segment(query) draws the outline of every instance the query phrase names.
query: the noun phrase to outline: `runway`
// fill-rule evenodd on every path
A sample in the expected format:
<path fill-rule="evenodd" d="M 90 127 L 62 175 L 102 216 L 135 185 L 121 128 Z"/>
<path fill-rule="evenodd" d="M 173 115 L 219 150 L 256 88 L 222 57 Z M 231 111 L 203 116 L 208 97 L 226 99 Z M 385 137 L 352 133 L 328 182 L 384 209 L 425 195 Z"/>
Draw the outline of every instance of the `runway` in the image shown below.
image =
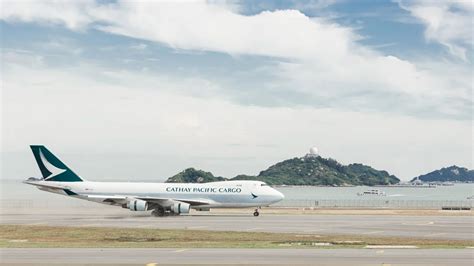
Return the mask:
<path fill-rule="evenodd" d="M 93 265 L 102 264 L 119 265 L 153 265 L 176 264 L 247 264 L 270 265 L 293 265 L 297 264 L 316 265 L 397 265 L 401 264 L 434 265 L 472 265 L 473 259 L 473 250 L 466 249 L 458 250 L 429 249 L 415 250 L 409 250 L 397 249 L 393 250 L 335 249 L 1 249 L 2 264 L 36 265 L 40 262 L 45 265 L 78 265 L 82 264 Z"/>
<path fill-rule="evenodd" d="M 263 214 L 258 217 L 254 217 L 249 214 L 238 215 L 234 214 L 215 214 L 203 212 L 196 215 L 190 215 L 166 217 L 152 217 L 146 214 L 131 213 L 125 210 L 115 210 L 111 212 L 84 211 L 79 212 L 67 210 L 55 212 L 48 211 L 44 213 L 37 210 L 30 213 L 23 212 L 19 213 L 3 212 L 0 217 L 0 224 L 54 225 L 65 226 L 108 227 L 148 228 L 171 229 L 235 231 L 254 232 L 269 232 L 315 234 L 328 235 L 333 234 L 348 235 L 392 236 L 437 239 L 470 240 L 474 239 L 474 216 L 412 216 L 378 215 L 299 215 Z"/>
<path fill-rule="evenodd" d="M 190 215 L 166 217 L 152 217 L 147 214 L 134 213 L 121 209 L 104 207 L 106 208 L 83 208 L 63 209 L 51 208 L 43 209 L 25 208 L 17 209 L 13 208 L 3 209 L 0 218 L 0 224 L 51 225 L 92 227 L 152 228 L 169 229 L 234 231 L 253 232 L 276 232 L 324 235 L 339 234 L 379 236 L 416 237 L 431 239 L 451 239 L 470 240 L 474 239 L 474 216 L 414 216 L 392 215 L 337 215 L 269 214 L 263 213 L 258 217 L 254 217 L 249 213 L 215 213 L 201 212 Z M 57 249 L 13 249 L 1 249 L 1 264 L 6 265 L 86 265 L 155 265 L 178 264 L 198 264 L 209 265 L 216 264 L 299 265 L 393 265 L 406 264 L 429 265 L 472 265 L 474 258 L 474 249 L 327 249 L 323 248 L 313 249 L 302 248 L 298 249 L 175 249 L 171 248 L 159 249 L 83 249 L 79 248 Z"/>

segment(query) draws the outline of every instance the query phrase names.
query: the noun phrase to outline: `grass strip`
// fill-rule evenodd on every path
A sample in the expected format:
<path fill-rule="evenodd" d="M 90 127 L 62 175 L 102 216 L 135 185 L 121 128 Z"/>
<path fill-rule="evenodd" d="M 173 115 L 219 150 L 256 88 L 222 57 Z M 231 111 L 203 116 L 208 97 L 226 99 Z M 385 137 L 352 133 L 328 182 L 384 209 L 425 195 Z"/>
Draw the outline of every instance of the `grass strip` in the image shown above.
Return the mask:
<path fill-rule="evenodd" d="M 292 248 L 362 248 L 368 245 L 413 245 L 422 248 L 463 248 L 469 246 L 474 246 L 474 240 L 451 240 L 420 238 L 392 237 L 380 237 L 357 235 L 325 235 L 281 233 L 249 232 L 221 231 L 153 229 L 135 228 L 85 227 L 12 225 L 0 225 L 0 247 L 5 248 Z"/>

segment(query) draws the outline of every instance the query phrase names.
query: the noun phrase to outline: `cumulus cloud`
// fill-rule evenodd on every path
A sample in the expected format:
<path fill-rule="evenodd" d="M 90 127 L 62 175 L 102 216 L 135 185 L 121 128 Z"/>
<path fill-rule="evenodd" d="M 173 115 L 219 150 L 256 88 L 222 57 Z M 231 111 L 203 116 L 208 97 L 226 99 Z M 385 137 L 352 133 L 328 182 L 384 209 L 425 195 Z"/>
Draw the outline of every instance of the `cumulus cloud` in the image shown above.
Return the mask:
<path fill-rule="evenodd" d="M 385 169 L 406 179 L 443 165 L 459 164 L 470 166 L 472 148 L 470 124 L 463 121 L 448 121 L 441 119 L 418 119 L 412 117 L 338 110 L 330 108 L 244 106 L 219 98 L 203 98 L 184 93 L 190 86 L 214 88 L 220 86 L 209 80 L 133 72 L 88 65 L 52 68 L 33 64 L 29 65 L 23 64 L 28 56 L 35 62 L 35 55 L 13 53 L 5 60 L 2 80 L 3 86 L 2 152 L 22 151 L 27 159 L 32 159 L 25 146 L 30 143 L 45 143 L 60 154 L 73 151 L 84 155 L 80 160 L 73 160 L 75 169 L 85 177 L 103 177 L 104 173 L 120 178 L 153 178 L 170 176 L 186 167 L 193 166 L 209 170 L 219 175 L 232 176 L 241 173 L 256 174 L 260 170 L 280 160 L 303 155 L 311 145 L 317 145 L 324 156 L 336 158 L 344 163 L 362 162 L 381 169 Z M 34 163 L 17 165 L 12 161 L 3 175 L 12 176 L 29 175 L 35 171 Z M 97 160 L 88 161 L 88 157 L 97 158 L 97 154 L 113 154 L 103 159 L 102 165 L 113 164 L 120 157 L 125 166 L 96 169 L 81 166 L 89 161 L 91 167 L 97 167 Z M 145 166 L 141 160 L 148 160 Z M 156 168 L 157 160 L 160 166 Z"/>
<path fill-rule="evenodd" d="M 0 14 L 2 19 L 11 22 L 37 22 L 56 25 L 63 25 L 69 29 L 78 30 L 83 29 L 91 23 L 95 20 L 89 15 L 89 11 L 97 7 L 95 0 L 79 0 L 75 1 L 67 0 L 51 0 L 39 1 L 35 0 L 29 1 L 1 0 L 1 6 L 2 10 Z"/>
<path fill-rule="evenodd" d="M 409 1 L 399 0 L 398 2 L 401 7 L 409 12 L 414 17 L 426 26 L 425 34 L 425 38 L 430 41 L 438 42 L 447 48 L 451 54 L 464 60 L 467 60 L 466 53 L 472 51 L 474 34 L 473 29 L 474 5 L 472 1 L 466 0 L 439 1 L 425 0 L 421 0 Z"/>
<path fill-rule="evenodd" d="M 413 113 L 431 109 L 432 113 L 465 118 L 471 115 L 472 101 L 470 96 L 471 86 L 469 75 L 457 73 L 453 76 L 436 73 L 413 62 L 380 53 L 359 43 L 360 36 L 353 29 L 323 18 L 308 17 L 296 10 L 265 11 L 251 16 L 236 13 L 236 8 L 222 3 L 218 5 L 204 1 L 186 2 L 121 1 L 102 4 L 91 1 L 38 1 L 30 5 L 13 2 L 4 2 L 2 18 L 7 21 L 35 21 L 59 24 L 74 30 L 93 27 L 102 31 L 165 44 L 180 50 L 211 51 L 239 55 L 253 55 L 278 58 L 282 62 L 270 70 L 275 80 L 266 82 L 269 92 L 277 94 L 282 86 L 287 86 L 283 90 L 309 97 L 318 106 L 332 106 L 371 109 L 382 110 L 390 104 L 392 110 Z M 457 55 L 464 55 L 465 48 L 459 44 L 468 43 L 465 18 L 451 19 L 451 11 L 445 7 L 430 7 L 428 11 L 444 12 L 441 21 L 433 20 L 431 15 L 425 17 L 430 29 L 426 36 L 441 41 Z M 430 14 L 417 5 L 413 5 L 414 14 Z M 283 102 L 292 97 L 284 97 Z"/>
<path fill-rule="evenodd" d="M 329 59 L 347 53 L 357 36 L 351 30 L 323 20 L 311 19 L 296 10 L 281 10 L 273 12 L 265 12 L 252 16 L 246 16 L 235 13 L 221 6 L 215 6 L 201 2 L 187 3 L 180 3 L 128 2 L 122 2 L 116 5 L 101 6 L 95 10 L 94 16 L 106 25 L 100 26 L 101 30 L 117 34 L 160 42 L 179 49 L 212 51 L 223 52 L 231 54 L 248 54 L 300 59 L 325 58 Z"/>

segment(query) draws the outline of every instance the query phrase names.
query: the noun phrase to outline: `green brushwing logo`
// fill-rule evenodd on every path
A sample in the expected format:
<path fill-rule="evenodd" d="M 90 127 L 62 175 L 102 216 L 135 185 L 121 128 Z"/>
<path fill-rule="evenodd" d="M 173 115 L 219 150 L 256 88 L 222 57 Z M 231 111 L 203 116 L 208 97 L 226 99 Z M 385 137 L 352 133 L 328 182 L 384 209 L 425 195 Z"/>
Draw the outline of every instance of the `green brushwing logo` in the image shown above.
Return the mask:
<path fill-rule="evenodd" d="M 44 181 L 72 182 L 79 182 L 84 181 L 71 170 L 45 147 L 41 145 L 30 145 L 31 148 L 34 155 L 35 159 L 42 174 Z"/>

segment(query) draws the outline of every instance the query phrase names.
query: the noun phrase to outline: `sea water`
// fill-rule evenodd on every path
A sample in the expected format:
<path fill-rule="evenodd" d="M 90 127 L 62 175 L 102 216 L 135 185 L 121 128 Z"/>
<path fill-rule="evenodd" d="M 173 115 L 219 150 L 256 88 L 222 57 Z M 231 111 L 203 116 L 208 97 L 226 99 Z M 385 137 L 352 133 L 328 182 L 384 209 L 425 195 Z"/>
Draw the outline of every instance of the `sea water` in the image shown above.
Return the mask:
<path fill-rule="evenodd" d="M 365 186 L 343 187 L 316 187 L 312 186 L 286 187 L 277 187 L 276 189 L 283 193 L 287 199 L 292 200 L 355 200 L 375 198 L 382 198 L 392 200 L 465 200 L 469 197 L 474 195 L 474 183 L 457 183 L 451 186 L 437 186 L 433 188 L 423 187 L 371 187 Z M 359 196 L 358 194 L 371 189 L 376 189 L 385 193 L 386 196 L 369 195 Z"/>
<path fill-rule="evenodd" d="M 293 204 L 296 206 L 315 206 L 317 201 L 340 201 L 346 203 L 356 204 L 362 201 L 386 202 L 407 201 L 419 202 L 440 201 L 457 201 L 470 202 L 471 206 L 474 200 L 468 198 L 474 196 L 474 184 L 456 183 L 451 186 L 438 186 L 434 188 L 418 187 L 369 187 L 365 186 L 343 187 L 326 187 L 304 186 L 280 186 L 274 188 L 285 194 L 285 199 L 278 205 L 283 206 L 290 206 Z M 82 201 L 75 199 L 69 199 L 61 195 L 46 192 L 39 190 L 34 186 L 22 183 L 22 180 L 10 179 L 4 179 L 0 181 L 1 200 L 0 205 L 2 208 L 14 206 L 25 207 L 21 205 L 36 206 L 53 206 L 57 205 L 64 206 L 82 206 Z M 385 196 L 371 195 L 366 195 L 360 196 L 357 194 L 372 189 L 376 189 L 385 193 Z"/>

